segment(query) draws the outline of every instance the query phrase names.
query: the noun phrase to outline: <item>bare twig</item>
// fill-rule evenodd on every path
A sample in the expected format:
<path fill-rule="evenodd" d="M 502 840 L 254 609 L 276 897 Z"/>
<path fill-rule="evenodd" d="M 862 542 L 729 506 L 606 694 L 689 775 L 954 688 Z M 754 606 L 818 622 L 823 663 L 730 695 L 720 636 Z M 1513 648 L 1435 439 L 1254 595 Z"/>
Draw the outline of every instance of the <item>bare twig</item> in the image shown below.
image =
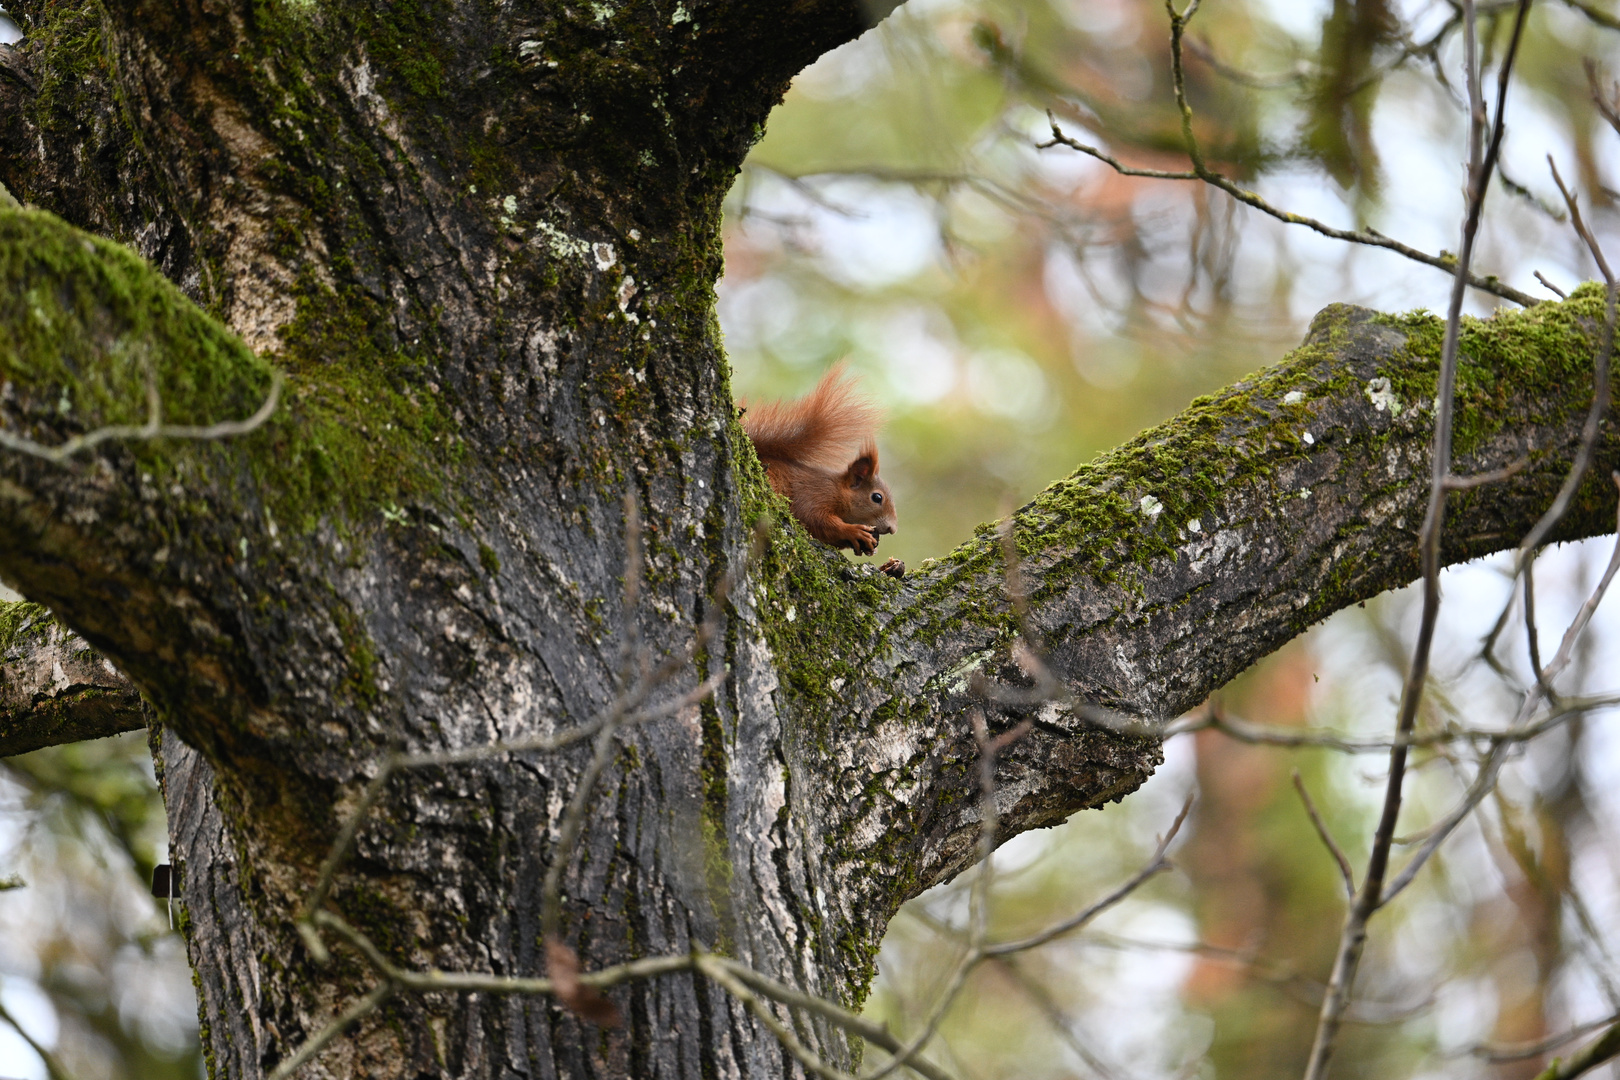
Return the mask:
<path fill-rule="evenodd" d="M 1600 1038 L 1574 1055 L 1566 1062 L 1555 1061 L 1535 1080 L 1571 1080 L 1608 1061 L 1620 1054 L 1620 1023 L 1608 1029 Z"/>
<path fill-rule="evenodd" d="M 1337 229 L 1318 220 L 1277 208 L 1258 195 L 1208 167 L 1193 131 L 1193 114 L 1186 95 L 1183 62 L 1184 30 L 1199 5 L 1196 0 L 1178 14 L 1171 0 L 1164 0 L 1171 24 L 1172 83 L 1181 120 L 1183 144 L 1193 167 L 1189 172 L 1132 168 L 1101 150 L 1073 139 L 1062 131 L 1049 109 L 1047 114 L 1052 134 L 1050 141 L 1037 144 L 1037 150 L 1060 144 L 1101 160 L 1121 175 L 1172 180 L 1198 180 L 1216 187 L 1240 202 L 1288 224 L 1301 225 L 1329 238 L 1390 250 L 1417 262 L 1447 271 L 1469 285 L 1528 307 L 1539 302 L 1528 294 L 1504 284 L 1493 276 L 1479 277 L 1469 272 L 1466 259 L 1428 254 L 1368 228 L 1356 231 Z M 1493 141 L 1485 179 L 1487 183 L 1502 130 L 1499 122 Z M 1509 70 L 1519 37 L 1517 28 L 1503 71 Z M 1505 97 L 1505 78 L 1501 84 Z"/>
<path fill-rule="evenodd" d="M 895 1054 L 902 1052 L 902 1044 L 882 1025 L 850 1012 L 827 1000 L 793 988 L 736 961 L 708 953 L 707 959 L 722 967 L 754 990 L 784 1004 L 816 1015 L 880 1048 Z M 915 1053 L 906 1066 L 931 1080 L 951 1080 L 950 1074 Z"/>
<path fill-rule="evenodd" d="M 0 1020 L 14 1030 L 19 1036 L 44 1062 L 50 1080 L 73 1080 L 72 1074 L 67 1071 L 52 1052 L 33 1038 L 8 1010 L 0 1002 Z"/>
<path fill-rule="evenodd" d="M 1139 871 L 1124 883 L 1077 914 L 1029 937 L 988 946 L 982 950 L 986 956 L 995 957 L 1005 956 L 1029 950 L 1082 927 L 1104 911 L 1119 903 L 1147 881 L 1170 867 L 1166 854 L 1193 806 L 1193 796 L 1189 794 L 1168 831 L 1159 841 L 1152 857 Z"/>
<path fill-rule="evenodd" d="M 1115 157 L 1096 147 L 1079 141 L 1067 135 L 1049 113 L 1052 135 L 1050 140 L 1035 145 L 1037 149 L 1063 145 L 1104 162 L 1121 175 L 1153 179 L 1202 181 L 1218 188 L 1243 204 L 1285 223 L 1304 227 L 1324 236 L 1345 242 L 1389 250 L 1413 261 L 1449 272 L 1456 272 L 1456 260 L 1446 254 L 1434 255 L 1412 247 L 1370 228 L 1347 230 L 1337 228 L 1313 218 L 1276 207 L 1256 192 L 1242 187 L 1222 174 L 1200 164 L 1190 171 L 1172 171 L 1137 168 L 1125 165 Z M 1466 280 L 1470 286 L 1525 306 L 1533 306 L 1539 302 L 1536 298 L 1502 282 L 1494 276 L 1481 277 L 1470 272 Z"/>
<path fill-rule="evenodd" d="M 696 960 L 696 968 L 740 1001 L 763 1024 L 767 1027 L 793 1058 L 808 1072 L 825 1080 L 854 1080 L 852 1075 L 827 1065 L 812 1051 L 803 1045 L 794 1032 L 779 1020 L 765 1004 L 725 967 L 714 962 L 712 957 L 700 954 Z"/>
<path fill-rule="evenodd" d="M 1542 1056 L 1552 1050 L 1584 1037 L 1601 1028 L 1620 1022 L 1620 1012 L 1601 1019 L 1589 1022 L 1548 1038 L 1533 1042 L 1504 1045 L 1483 1044 L 1470 1048 L 1469 1054 L 1492 1064 L 1508 1063 Z"/>
<path fill-rule="evenodd" d="M 330 1042 L 344 1033 L 360 1020 L 380 1007 L 396 990 L 396 984 L 386 979 L 366 995 L 359 999 L 329 1024 L 299 1046 L 292 1056 L 283 1061 L 270 1075 L 269 1080 L 287 1080 L 322 1051 Z"/>
<path fill-rule="evenodd" d="M 250 417 L 239 421 L 226 421 L 208 425 L 167 425 L 162 422 L 162 402 L 157 388 L 155 375 L 148 366 L 146 371 L 148 414 L 147 422 L 139 425 L 111 425 L 69 438 L 57 446 L 49 447 L 22 436 L 0 429 L 0 447 L 59 464 L 76 454 L 112 440 L 131 440 L 148 441 L 166 438 L 193 440 L 213 440 L 250 433 L 265 423 L 278 407 L 284 379 L 279 371 L 272 373 L 271 386 L 262 404 Z"/>
<path fill-rule="evenodd" d="M 1457 806 L 1439 822 L 1431 826 L 1426 840 L 1388 887 L 1379 905 L 1386 904 L 1410 884 L 1421 867 L 1491 789 L 1498 773 L 1507 756 L 1508 741 L 1504 741 L 1494 746 L 1480 766 L 1478 774 Z M 1575 645 L 1582 635 L 1620 568 L 1620 519 L 1617 519 L 1617 539 L 1610 560 L 1600 580 L 1566 630 L 1557 652 L 1545 667 L 1544 676 L 1528 689 L 1510 730 L 1520 730 L 1528 727 L 1528 720 L 1546 694 L 1545 688 L 1553 683 L 1573 659 Z M 1612 480 L 1620 488 L 1620 473 L 1615 473 Z"/>
<path fill-rule="evenodd" d="M 1397 738 L 1411 735 L 1425 686 L 1439 608 L 1440 541 L 1451 469 L 1454 396 L 1461 318 L 1474 242 L 1505 126 L 1505 110 L 1511 74 L 1531 0 L 1520 0 L 1512 36 L 1498 74 L 1496 111 L 1488 145 L 1485 141 L 1487 118 L 1481 89 L 1474 0 L 1461 0 L 1464 20 L 1464 57 L 1470 111 L 1468 197 L 1447 320 L 1436 394 L 1436 418 L 1432 453 L 1430 496 L 1419 540 L 1423 578 L 1423 603 L 1420 626 L 1403 689 L 1396 726 Z M 1366 943 L 1368 918 L 1385 902 L 1384 880 L 1401 805 L 1408 746 L 1392 748 L 1384 803 L 1374 835 L 1362 885 L 1349 905 L 1304 1079 L 1324 1080 Z M 1503 754 L 1499 746 L 1492 757 Z"/>
<path fill-rule="evenodd" d="M 1592 101 L 1601 115 L 1619 135 L 1620 133 L 1620 84 L 1611 83 L 1607 93 L 1601 84 L 1598 65 L 1589 58 L 1584 61 Z"/>
<path fill-rule="evenodd" d="M 1568 298 L 1568 293 L 1553 283 L 1544 276 L 1540 270 L 1534 271 L 1534 277 L 1546 288 L 1557 296 L 1562 300 Z"/>
<path fill-rule="evenodd" d="M 1526 563 L 1523 569 L 1524 611 L 1524 623 L 1526 634 L 1528 655 L 1533 675 L 1547 697 L 1552 698 L 1552 689 L 1548 681 L 1541 661 L 1539 635 L 1536 627 L 1534 579 L 1534 559 Z"/>
<path fill-rule="evenodd" d="M 388 960 L 369 937 L 332 912 L 323 909 L 315 914 L 315 921 L 357 949 L 378 974 L 401 989 L 424 992 L 447 991 L 472 992 L 497 995 L 554 995 L 557 989 L 555 981 L 548 978 L 507 977 L 475 972 L 418 971 L 400 967 Z M 673 954 L 642 959 L 579 974 L 578 981 L 582 985 L 599 990 L 636 980 L 694 969 L 694 960 L 690 954 Z"/>
<path fill-rule="evenodd" d="M 1348 859 L 1333 837 L 1310 797 L 1299 772 L 1296 768 L 1292 774 L 1292 782 L 1302 801 L 1311 822 L 1322 842 L 1334 859 L 1341 874 L 1347 897 L 1354 898 L 1355 892 L 1354 875 Z"/>
<path fill-rule="evenodd" d="M 1503 481 L 1516 475 L 1529 464 L 1529 457 L 1522 457 L 1498 469 L 1468 476 L 1449 475 L 1444 482 L 1447 491 L 1471 490 L 1475 488 Z"/>
<path fill-rule="evenodd" d="M 1536 722 L 1518 729 L 1457 728 L 1437 732 L 1413 733 L 1404 738 L 1359 740 L 1324 732 L 1311 732 L 1260 724 L 1230 716 L 1212 707 L 1198 716 L 1190 716 L 1177 721 L 1165 730 L 1164 739 L 1203 730 L 1215 730 L 1237 741 L 1253 745 L 1268 745 L 1291 748 L 1321 748 L 1343 753 L 1387 752 L 1398 746 L 1431 747 L 1464 742 L 1479 744 L 1486 748 L 1501 744 L 1523 743 L 1534 739 L 1572 718 L 1602 709 L 1620 706 L 1620 693 L 1562 700 L 1559 707 Z"/>

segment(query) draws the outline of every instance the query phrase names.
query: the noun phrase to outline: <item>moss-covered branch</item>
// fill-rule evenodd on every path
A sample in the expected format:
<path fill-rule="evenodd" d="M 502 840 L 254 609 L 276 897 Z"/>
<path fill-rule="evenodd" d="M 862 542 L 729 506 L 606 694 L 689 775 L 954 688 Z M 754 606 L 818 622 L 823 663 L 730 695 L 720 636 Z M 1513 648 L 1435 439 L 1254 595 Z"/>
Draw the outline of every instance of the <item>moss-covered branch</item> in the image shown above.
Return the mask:
<path fill-rule="evenodd" d="M 1393 316 L 1337 305 L 1319 314 L 1303 347 L 1256 376 L 1207 398 L 1053 485 L 1013 515 L 1012 527 L 1033 628 L 1051 668 L 1085 701 L 1149 722 L 1143 730 L 1103 730 L 1054 702 L 998 706 L 1003 723 L 1033 714 L 1037 730 L 1007 753 L 1001 770 L 1003 835 L 1051 824 L 1136 787 L 1160 760 L 1152 726 L 1190 709 L 1249 665 L 1340 608 L 1410 582 L 1418 573 L 1416 535 L 1423 515 L 1441 323 L 1427 314 Z M 798 744 L 834 778 L 817 823 L 834 879 L 863 895 L 899 902 L 970 863 L 977 826 L 968 715 L 975 673 L 1007 686 L 1031 682 L 1016 660 L 1017 618 L 1009 601 L 1001 528 L 986 525 L 972 541 L 897 586 L 876 578 L 846 582 L 801 552 L 784 571 L 784 606 L 768 615 L 789 698 L 799 704 Z M 1567 301 L 1468 322 L 1463 339 L 1454 474 L 1479 474 L 1524 460 L 1524 468 L 1505 481 L 1451 494 L 1443 557 L 1452 564 L 1514 546 L 1549 503 L 1570 466 L 1592 390 L 1592 366 L 1602 315 L 1602 292 L 1587 286 Z M 1606 432 L 1594 470 L 1555 539 L 1613 532 L 1619 443 Z"/>
<path fill-rule="evenodd" d="M 1310 625 L 1343 607 L 1411 581 L 1418 572 L 1415 538 L 1426 492 L 1441 323 L 1425 313 L 1390 317 L 1340 305 L 1319 314 L 1304 345 L 1271 369 L 1209 398 L 1070 475 L 1015 513 L 1014 527 L 1035 621 L 1055 664 L 1090 700 L 1151 719 L 1174 716 Z M 1444 536 L 1444 559 L 1456 563 L 1515 545 L 1549 503 L 1568 469 L 1591 398 L 1596 332 L 1602 320 L 1602 293 L 1588 287 L 1566 301 L 1465 324 L 1457 404 L 1456 475 L 1480 474 L 1524 460 L 1526 467 L 1508 480 L 1451 495 Z M 923 595 L 955 594 L 944 605 L 909 607 L 899 621 L 925 637 L 949 633 L 950 612 L 988 611 L 979 624 L 989 630 L 1009 628 L 1000 545 L 988 531 L 957 551 L 918 586 Z M 1609 434 L 1558 539 L 1613 532 L 1615 493 L 1607 474 L 1620 460 L 1620 445 Z"/>
<path fill-rule="evenodd" d="M 202 743 L 241 738 L 245 716 L 268 705 L 255 645 L 242 628 L 258 617 L 295 618 L 334 655 L 319 667 L 335 683 L 364 691 L 372 660 L 352 607 L 309 571 L 332 560 L 345 538 L 440 490 L 453 450 L 430 427 L 436 406 L 394 386 L 360 354 L 342 357 L 293 384 L 270 421 L 247 436 L 202 443 L 160 439 L 108 443 L 61 466 L 14 454 L 0 455 L 0 557 L 25 594 L 47 605 L 134 680 L 165 714 L 183 700 L 179 727 Z M 273 380 L 270 367 L 129 250 L 78 231 L 39 211 L 0 211 L 0 421 L 9 431 L 49 447 L 96 428 L 146 420 L 148 388 L 156 386 L 165 423 L 204 424 L 246 418 L 263 403 Z M 281 677 L 296 681 L 299 671 L 281 665 Z"/>
<path fill-rule="evenodd" d="M 0 758 L 63 743 L 104 737 L 144 726 L 148 720 L 139 694 L 122 674 L 78 636 L 60 626 L 41 606 L 29 603 L 0 603 Z"/>

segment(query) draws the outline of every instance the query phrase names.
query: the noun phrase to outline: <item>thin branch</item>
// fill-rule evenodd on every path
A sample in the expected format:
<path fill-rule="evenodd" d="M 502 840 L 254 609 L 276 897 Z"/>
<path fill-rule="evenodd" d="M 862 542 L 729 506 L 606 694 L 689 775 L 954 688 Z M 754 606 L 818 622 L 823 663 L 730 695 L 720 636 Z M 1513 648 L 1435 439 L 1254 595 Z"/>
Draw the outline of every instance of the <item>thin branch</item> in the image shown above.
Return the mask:
<path fill-rule="evenodd" d="M 1419 537 L 1424 589 L 1420 627 L 1403 689 L 1396 726 L 1397 739 L 1411 735 L 1427 679 L 1432 644 L 1440 605 L 1440 542 L 1448 491 L 1446 481 L 1451 474 L 1453 410 L 1461 318 L 1475 238 L 1505 128 L 1505 111 L 1512 70 L 1531 1 L 1520 0 L 1510 43 L 1499 70 L 1496 111 L 1488 145 L 1484 144 L 1487 119 L 1480 81 L 1474 0 L 1461 0 L 1464 20 L 1464 60 L 1470 106 L 1468 196 L 1447 319 L 1437 388 L 1429 502 Z M 1385 902 L 1384 880 L 1401 805 L 1408 746 L 1392 748 L 1384 802 L 1373 840 L 1362 885 L 1349 906 L 1305 1074 L 1305 1080 L 1324 1080 L 1366 943 L 1368 918 Z M 1499 746 L 1492 757 L 1503 754 Z"/>
<path fill-rule="evenodd" d="M 1556 710 L 1532 724 L 1516 730 L 1459 728 L 1436 732 L 1414 733 L 1404 738 L 1356 740 L 1329 733 L 1307 732 L 1246 721 L 1211 708 L 1201 715 L 1176 721 L 1165 730 L 1164 739 L 1203 730 L 1214 730 L 1237 741 L 1253 745 L 1268 745 L 1289 748 L 1322 748 L 1344 753 L 1388 752 L 1398 746 L 1427 747 L 1466 742 L 1489 746 L 1530 741 L 1572 718 L 1605 708 L 1620 706 L 1620 693 L 1580 698 L 1564 698 Z"/>
<path fill-rule="evenodd" d="M 1522 457 L 1496 470 L 1465 476 L 1450 475 L 1443 481 L 1447 491 L 1469 490 L 1506 480 L 1516 475 L 1529 465 L 1529 457 Z"/>
<path fill-rule="evenodd" d="M 287 1080 L 315 1057 L 332 1041 L 347 1031 L 356 1023 L 380 1007 L 397 989 L 393 981 L 384 981 L 366 995 L 355 1002 L 333 1021 L 299 1046 L 292 1056 L 282 1062 L 269 1076 L 269 1080 Z"/>
<path fill-rule="evenodd" d="M 67 1071 L 52 1052 L 33 1038 L 8 1010 L 0 1002 L 0 1020 L 13 1029 L 20 1037 L 44 1062 L 50 1080 L 73 1080 L 72 1074 Z"/>
<path fill-rule="evenodd" d="M 1470 1049 L 1471 1055 L 1492 1064 L 1508 1063 L 1542 1056 L 1552 1050 L 1584 1037 L 1601 1028 L 1620 1022 L 1620 1012 L 1605 1018 L 1589 1022 L 1548 1038 L 1534 1042 L 1504 1045 L 1481 1044 Z"/>
<path fill-rule="evenodd" d="M 193 440 L 213 440 L 250 433 L 265 423 L 277 408 L 285 379 L 279 371 L 273 372 L 271 386 L 265 400 L 251 416 L 241 421 L 226 421 L 209 425 L 167 425 L 162 423 L 162 405 L 153 373 L 147 369 L 148 420 L 142 425 L 111 425 L 72 437 L 52 448 L 0 428 L 0 447 L 59 464 L 76 454 L 112 440 L 131 440 L 148 441 L 166 438 Z"/>
<path fill-rule="evenodd" d="M 1602 87 L 1599 78 L 1599 70 L 1594 61 L 1589 58 L 1584 61 L 1591 97 L 1600 114 L 1619 135 L 1620 133 L 1620 84 L 1612 83 L 1607 94 Z"/>
<path fill-rule="evenodd" d="M 1620 1024 L 1615 1024 L 1597 1040 L 1571 1057 L 1567 1062 L 1554 1061 L 1536 1080 L 1571 1080 L 1608 1061 L 1620 1054 Z"/>
<path fill-rule="evenodd" d="M 1137 168 L 1125 165 L 1116 158 L 1098 148 L 1081 142 L 1065 134 L 1048 110 L 1052 139 L 1035 145 L 1038 150 L 1063 145 L 1104 162 L 1120 175 L 1144 178 L 1187 181 L 1196 180 L 1215 186 L 1239 202 L 1287 224 L 1298 225 L 1333 239 L 1392 251 L 1410 260 L 1452 273 L 1457 271 L 1457 260 L 1447 255 L 1433 255 L 1386 236 L 1370 228 L 1352 231 L 1337 228 L 1313 218 L 1275 207 L 1259 194 L 1243 187 L 1203 164 L 1201 154 L 1193 157 L 1194 169 L 1190 171 L 1173 171 Z M 1466 280 L 1470 286 L 1525 306 L 1534 306 L 1539 300 L 1504 283 L 1493 276 L 1481 277 L 1469 272 Z"/>
<path fill-rule="evenodd" d="M 1296 768 L 1292 773 L 1293 784 L 1303 803 L 1310 820 L 1322 842 L 1334 859 L 1340 871 L 1347 897 L 1352 899 L 1356 892 L 1353 872 L 1348 859 L 1333 837 L 1310 797 L 1299 772 Z"/>
<path fill-rule="evenodd" d="M 852 1075 L 827 1065 L 812 1051 L 803 1045 L 794 1032 L 781 1022 L 763 1002 L 724 967 L 705 954 L 700 954 L 695 961 L 697 969 L 743 1003 L 750 1013 L 766 1026 L 794 1059 L 808 1072 L 825 1080 L 854 1080 Z"/>
<path fill-rule="evenodd" d="M 380 976 L 402 989 L 424 992 L 456 991 L 501 995 L 556 995 L 557 982 L 549 978 L 510 977 L 474 972 L 419 971 L 401 967 L 388 960 L 370 938 L 336 914 L 324 909 L 315 913 L 315 921 L 354 947 Z M 666 974 L 692 970 L 696 964 L 691 954 L 673 954 L 637 960 L 579 974 L 577 978 L 581 985 L 599 990 L 628 982 Z"/>
<path fill-rule="evenodd" d="M 1392 882 L 1380 901 L 1379 906 L 1386 904 L 1411 883 L 1417 873 L 1449 835 L 1489 792 L 1507 755 L 1508 742 L 1504 740 L 1493 747 L 1481 766 L 1479 772 L 1457 807 L 1431 829 L 1423 845 Z M 1545 687 L 1553 683 L 1573 659 L 1573 650 L 1620 569 L 1620 510 L 1617 510 L 1617 531 L 1616 542 L 1604 574 L 1566 630 L 1557 652 L 1545 668 L 1545 678 L 1530 686 L 1510 730 L 1526 729 L 1529 717 L 1545 695 Z M 1620 488 L 1620 471 L 1612 475 L 1615 485 Z"/>
<path fill-rule="evenodd" d="M 1140 870 L 1124 883 L 1077 914 L 1057 924 L 1026 938 L 987 946 L 982 950 L 987 957 L 999 957 L 1029 950 L 1086 925 L 1104 911 L 1116 905 L 1150 879 L 1171 866 L 1165 855 L 1189 814 L 1193 804 L 1193 797 L 1189 794 L 1167 833 L 1158 842 L 1154 854 Z"/>
<path fill-rule="evenodd" d="M 633 981 L 693 970 L 699 971 L 731 990 L 732 979 L 788 1006 L 816 1013 L 839 1027 L 885 1049 L 900 1050 L 900 1044 L 883 1026 L 780 982 L 737 961 L 700 950 L 690 953 L 650 957 L 577 975 L 578 984 L 598 991 Z M 317 911 L 314 920 L 354 947 L 390 987 L 419 992 L 472 992 L 496 995 L 557 995 L 558 987 L 555 979 L 499 976 L 473 972 L 416 971 L 393 964 L 368 936 L 330 911 Z M 930 1080 L 953 1080 L 950 1074 L 924 1059 L 914 1058 L 907 1065 Z"/>
<path fill-rule="evenodd" d="M 1534 277 L 1546 288 L 1557 296 L 1562 300 L 1568 299 L 1568 293 L 1553 283 L 1545 277 L 1541 271 L 1538 270 L 1534 272 Z"/>
<path fill-rule="evenodd" d="M 882 1025 L 850 1012 L 827 1000 L 789 986 L 734 960 L 711 954 L 707 957 L 754 990 L 788 1006 L 812 1013 L 882 1049 L 898 1055 L 903 1045 Z M 952 1080 L 951 1074 L 921 1057 L 914 1054 L 908 1063 L 909 1068 L 932 1080 Z"/>
<path fill-rule="evenodd" d="M 1552 689 L 1548 681 L 1541 661 L 1539 637 L 1535 616 L 1534 560 L 1530 560 L 1523 569 L 1524 611 L 1524 624 L 1526 633 L 1528 657 L 1534 677 L 1547 697 L 1552 698 Z"/>

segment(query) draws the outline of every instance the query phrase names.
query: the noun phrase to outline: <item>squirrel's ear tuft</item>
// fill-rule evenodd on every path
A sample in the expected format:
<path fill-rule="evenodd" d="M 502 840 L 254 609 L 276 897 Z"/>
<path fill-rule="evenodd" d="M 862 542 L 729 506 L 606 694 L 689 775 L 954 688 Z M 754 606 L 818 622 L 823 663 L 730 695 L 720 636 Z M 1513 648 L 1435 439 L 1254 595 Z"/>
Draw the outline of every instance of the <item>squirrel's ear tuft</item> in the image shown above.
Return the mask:
<path fill-rule="evenodd" d="M 849 465 L 847 472 L 848 478 L 852 485 L 856 485 L 869 482 L 877 471 L 877 465 L 875 452 L 866 452 Z"/>

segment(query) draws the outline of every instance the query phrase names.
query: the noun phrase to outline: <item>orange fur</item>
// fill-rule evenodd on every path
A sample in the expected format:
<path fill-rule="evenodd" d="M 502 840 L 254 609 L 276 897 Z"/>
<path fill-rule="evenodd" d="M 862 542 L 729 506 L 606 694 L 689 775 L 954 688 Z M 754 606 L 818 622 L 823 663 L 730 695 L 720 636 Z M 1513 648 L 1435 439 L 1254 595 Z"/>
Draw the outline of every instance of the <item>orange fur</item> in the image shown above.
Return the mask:
<path fill-rule="evenodd" d="M 741 421 L 764 466 L 772 489 L 787 498 L 794 515 L 817 540 L 864 555 L 875 552 L 879 536 L 896 532 L 897 519 L 891 493 L 879 475 L 875 433 L 880 418 L 876 407 L 856 393 L 839 366 L 832 369 L 805 398 L 792 402 L 777 402 L 746 409 Z"/>
<path fill-rule="evenodd" d="M 748 406 L 742 422 L 762 461 L 776 460 L 801 463 L 827 471 L 842 471 L 873 438 L 881 418 L 877 407 L 857 394 L 853 383 L 847 380 L 841 363 L 833 367 L 807 396 L 792 402 L 769 402 L 756 407 Z"/>

